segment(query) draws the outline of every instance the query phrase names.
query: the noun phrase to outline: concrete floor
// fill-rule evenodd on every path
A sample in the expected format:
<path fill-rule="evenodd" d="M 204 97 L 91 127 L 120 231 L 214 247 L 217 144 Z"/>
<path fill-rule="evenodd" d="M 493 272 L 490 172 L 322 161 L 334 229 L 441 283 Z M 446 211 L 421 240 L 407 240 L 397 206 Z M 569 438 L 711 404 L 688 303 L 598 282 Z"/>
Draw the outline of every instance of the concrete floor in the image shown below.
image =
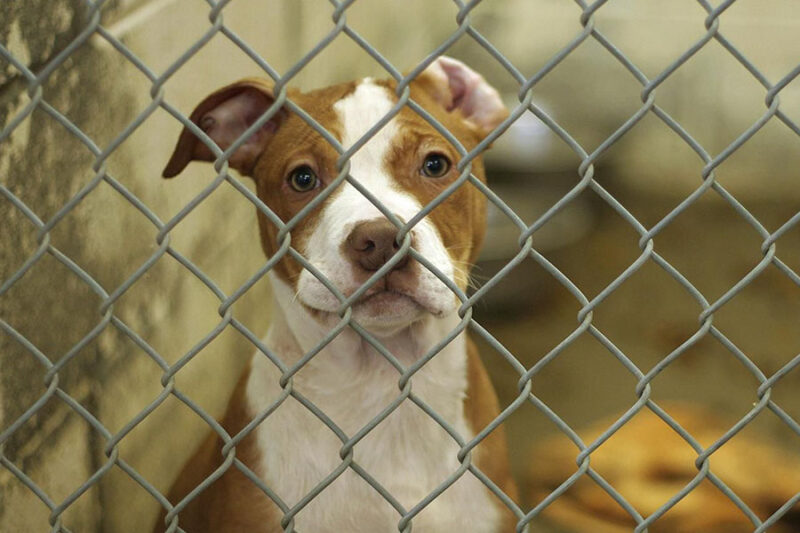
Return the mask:
<path fill-rule="evenodd" d="M 593 323 L 644 373 L 698 331 L 701 307 L 682 286 L 650 260 L 595 309 Z M 687 210 L 655 238 L 655 250 L 680 271 L 711 303 L 721 297 L 762 259 L 760 236 L 731 208 L 712 191 Z M 477 307 L 477 319 L 528 369 L 578 327 L 576 316 L 581 306 L 573 296 L 533 260 L 528 260 L 495 290 L 505 295 Z M 584 333 L 533 378 L 533 392 L 578 432 L 593 421 L 623 411 L 636 402 L 636 378 L 592 336 Z M 800 352 L 800 287 L 771 265 L 760 276 L 714 314 L 713 323 L 769 377 Z M 657 402 L 680 401 L 705 406 L 733 420 L 743 417 L 757 400 L 758 379 L 717 340 L 708 334 L 654 378 L 651 397 Z M 590 191 L 583 200 L 595 216 L 594 227 L 582 240 L 543 254 L 592 299 L 640 256 L 636 231 Z M 535 472 L 530 472 L 531 448 L 560 430 L 532 405 L 524 404 L 506 422 L 514 469 L 524 489 L 536 483 Z M 800 438 L 770 412 L 763 412 L 741 433 L 800 452 Z M 504 407 L 516 398 L 518 373 L 482 339 L 477 340 Z M 681 200 L 655 199 L 615 193 L 620 201 L 649 229 Z M 771 397 L 796 420 L 800 418 L 800 369 L 793 370 L 774 387 Z M 757 203 L 745 205 L 771 233 L 798 211 L 798 205 Z M 796 271 L 800 271 L 800 227 L 795 227 L 777 242 L 778 257 Z M 561 531 L 534 521 L 534 531 Z M 478 275 L 489 276 L 496 263 L 478 270 Z M 565 437 L 562 445 L 574 447 Z"/>

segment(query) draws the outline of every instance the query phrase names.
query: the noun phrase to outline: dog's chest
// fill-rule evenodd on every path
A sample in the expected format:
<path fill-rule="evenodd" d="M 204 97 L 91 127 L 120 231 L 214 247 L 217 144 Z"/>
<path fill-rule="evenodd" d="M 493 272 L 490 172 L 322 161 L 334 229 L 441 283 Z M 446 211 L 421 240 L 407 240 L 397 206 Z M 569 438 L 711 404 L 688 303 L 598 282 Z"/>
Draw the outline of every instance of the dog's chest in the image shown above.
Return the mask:
<path fill-rule="evenodd" d="M 342 360 L 356 354 L 321 354 L 307 373 L 298 374 L 293 385 L 304 397 L 324 412 L 328 422 L 335 425 L 346 437 L 339 434 L 299 401 L 291 396 L 255 430 L 262 459 L 260 475 L 291 509 L 309 495 L 323 489 L 296 514 L 295 525 L 299 532 L 397 532 L 401 514 L 396 505 L 409 512 L 431 494 L 448 487 L 412 519 L 413 531 L 433 533 L 448 531 L 497 532 L 497 511 L 486 488 L 468 471 L 452 482 L 461 465 L 457 458 L 460 446 L 440 423 L 445 424 L 468 442 L 474 435 L 464 416 L 463 401 L 467 386 L 464 338 L 458 338 L 421 369 L 411 380 L 412 399 L 397 387 L 399 375 L 395 369 L 377 359 L 371 362 Z M 251 413 L 260 412 L 279 396 L 278 375 L 273 366 L 262 356 L 255 358 L 247 393 Z M 434 420 L 414 399 L 436 413 L 441 420 Z M 395 501 L 389 502 L 381 493 L 387 491 Z"/>

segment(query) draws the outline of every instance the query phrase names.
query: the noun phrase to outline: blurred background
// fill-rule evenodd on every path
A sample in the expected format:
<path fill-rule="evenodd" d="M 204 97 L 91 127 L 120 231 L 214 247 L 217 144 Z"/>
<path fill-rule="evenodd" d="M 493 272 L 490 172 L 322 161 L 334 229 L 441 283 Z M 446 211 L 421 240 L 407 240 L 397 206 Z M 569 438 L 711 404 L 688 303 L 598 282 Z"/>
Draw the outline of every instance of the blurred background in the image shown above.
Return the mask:
<path fill-rule="evenodd" d="M 708 446 L 755 405 L 759 383 L 743 355 L 769 377 L 800 353 L 800 285 L 771 264 L 716 312 L 712 321 L 740 355 L 707 334 L 654 378 L 651 398 L 672 406 L 680 423 L 701 420 Z M 727 50 L 713 39 L 657 87 L 654 100 L 715 158 L 767 112 L 765 87 Z M 649 230 L 702 185 L 703 160 L 659 118 L 649 113 L 595 161 L 595 180 Z M 642 107 L 642 84 L 605 48 L 590 36 L 534 87 L 534 100 L 590 154 Z M 151 81 L 96 33 L 54 70 L 43 85 L 43 98 L 104 149 L 152 104 Z M 593 324 L 644 374 L 699 331 L 702 308 L 688 290 L 651 260 L 644 263 L 593 311 Z M 716 191 L 708 190 L 655 237 L 655 249 L 712 303 L 723 296 L 763 260 L 763 236 Z M 534 248 L 571 280 L 590 301 L 641 257 L 640 232 L 604 199 L 588 188 L 534 234 Z M 581 303 L 550 272 L 528 257 L 481 300 L 475 317 L 528 369 L 578 328 Z M 51 230 L 50 241 L 111 293 L 157 251 L 155 227 L 112 187 L 102 181 Z M 0 144 L 0 182 L 46 222 L 95 177 L 93 154 L 58 122 L 38 108 Z M 595 337 L 584 332 L 533 378 L 533 393 L 588 441 L 636 401 L 636 377 Z M 220 324 L 217 296 L 175 260 L 165 255 L 114 304 L 114 313 L 172 364 Z M 126 336 L 110 326 L 86 344 L 60 372 L 60 386 L 114 434 L 159 396 L 161 369 Z M 100 324 L 100 299 L 75 274 L 47 254 L 0 298 L 0 317 L 54 362 Z M 529 112 L 500 138 L 486 160 L 491 188 L 529 225 L 579 183 L 580 156 Z M 59 503 L 106 463 L 105 439 L 63 402 L 52 400 L 6 441 L 2 453 Z M 800 136 L 774 117 L 717 168 L 717 180 L 772 234 L 800 211 Z M 263 265 L 253 205 L 225 182 L 171 232 L 171 243 L 230 295 Z M 613 0 L 594 13 L 594 26 L 651 80 L 706 34 L 706 12 L 697 1 Z M 527 77 L 534 75 L 583 31 L 580 5 L 562 0 L 484 0 L 471 14 L 472 25 Z M 211 166 L 190 166 L 180 180 L 165 182 L 159 176 L 182 126 L 159 107 L 106 159 L 108 172 L 166 222 L 213 180 Z M 106 2 L 100 23 L 159 77 L 211 30 L 208 4 L 200 0 L 115 0 Z M 457 29 L 455 4 L 444 0 L 361 0 L 347 10 L 347 23 L 401 71 L 410 70 Z M 331 4 L 322 0 L 236 0 L 224 8 L 224 24 L 283 74 L 333 29 Z M 791 0 L 737 1 L 721 14 L 718 30 L 774 85 L 800 63 L 800 5 Z M 89 25 L 83 0 L 14 0 L 0 4 L 0 44 L 36 74 Z M 506 421 L 514 469 L 529 508 L 574 472 L 577 449 L 542 411 L 526 403 Z M 158 488 L 165 491 L 208 426 L 188 408 L 171 396 L 121 441 L 120 455 Z M 762 519 L 800 490 L 799 436 L 772 412 L 764 411 L 730 442 L 755 443 L 730 460 L 748 458 L 799 483 L 778 486 L 753 476 L 732 483 Z M 134 532 L 152 527 L 158 502 L 115 467 L 66 511 L 63 522 L 74 532 Z M 264 75 L 257 64 L 219 32 L 165 81 L 164 98 L 187 115 L 207 93 L 240 77 Z M 227 327 L 179 373 L 178 386 L 212 415 L 219 416 L 253 346 L 242 335 Z M 6 331 L 0 330 L 0 432 L 44 394 L 44 368 Z M 296 76 L 290 85 L 306 89 L 366 76 L 387 77 L 378 64 L 345 35 L 340 35 Z M 0 468 L 0 532 L 47 531 L 47 507 L 6 468 Z M 0 195 L 0 284 L 11 277 L 38 248 L 37 229 L 21 211 Z M 499 210 L 492 211 L 487 249 L 473 274 L 483 284 L 518 253 L 519 232 Z M 466 35 L 447 52 L 482 73 L 514 107 L 520 86 L 484 48 Z M 533 522 L 533 531 L 631 531 L 627 521 L 614 515 L 590 525 L 574 521 L 581 506 L 599 509 L 591 497 L 567 496 L 575 507 L 559 513 L 556 505 Z M 0 57 L 0 130 L 30 105 L 27 80 Z M 269 325 L 269 285 L 262 279 L 234 305 L 234 316 L 259 336 Z M 485 341 L 479 344 L 504 407 L 517 398 L 519 373 Z M 614 437 L 600 449 L 660 456 L 670 436 L 642 445 L 636 435 L 662 431 L 667 425 L 638 420 L 624 439 Z M 652 531 L 750 531 L 741 512 L 728 503 L 719 522 L 685 529 L 677 506 Z M 790 417 L 800 418 L 800 370 L 792 370 L 772 390 L 771 397 Z M 800 271 L 800 227 L 794 226 L 776 240 L 778 257 L 795 272 Z M 800 82 L 791 82 L 780 93 L 780 111 L 800 123 Z M 677 485 L 653 498 L 660 506 L 697 472 L 674 474 L 665 456 L 660 467 Z M 619 490 L 633 502 L 648 486 L 629 484 Z M 684 466 L 697 457 L 683 440 L 667 446 L 685 449 Z M 799 531 L 785 520 L 773 531 Z"/>

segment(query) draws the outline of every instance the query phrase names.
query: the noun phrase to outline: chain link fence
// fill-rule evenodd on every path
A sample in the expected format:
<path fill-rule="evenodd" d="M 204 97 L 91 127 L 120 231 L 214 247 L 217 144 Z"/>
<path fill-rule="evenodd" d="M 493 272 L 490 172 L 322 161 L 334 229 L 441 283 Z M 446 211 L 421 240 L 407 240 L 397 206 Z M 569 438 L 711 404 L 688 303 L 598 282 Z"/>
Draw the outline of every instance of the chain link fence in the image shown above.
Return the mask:
<path fill-rule="evenodd" d="M 0 328 L 14 346 L 44 370 L 44 382 L 26 385 L 42 389 L 21 415 L 0 425 L 0 465 L 43 503 L 52 532 L 72 532 L 65 512 L 112 471 L 121 471 L 167 510 L 168 531 L 182 531 L 178 515 L 194 496 L 213 483 L 229 468 L 241 470 L 283 513 L 281 527 L 294 532 L 294 519 L 306 505 L 347 470 L 356 473 L 397 510 L 397 531 L 411 532 L 415 517 L 462 476 L 476 476 L 517 517 L 516 531 L 522 531 L 580 479 L 591 479 L 632 518 L 636 532 L 644 532 L 702 483 L 711 482 L 746 516 L 755 532 L 768 531 L 800 501 L 800 489 L 769 517 L 760 516 L 713 471 L 713 455 L 764 411 L 771 411 L 794 433 L 800 436 L 800 423 L 772 399 L 772 388 L 800 364 L 800 354 L 769 375 L 714 324 L 714 315 L 767 269 L 774 267 L 799 288 L 800 275 L 779 256 L 777 241 L 800 223 L 800 212 L 770 231 L 717 179 L 716 169 L 767 124 L 778 121 L 800 137 L 800 127 L 781 107 L 780 92 L 800 74 L 800 64 L 777 81 L 769 79 L 720 30 L 720 18 L 736 1 L 727 0 L 715 6 L 703 0 L 705 34 L 660 72 L 650 78 L 608 39 L 595 18 L 608 1 L 575 2 L 574 16 L 581 26 L 569 42 L 531 76 L 525 75 L 471 23 L 471 13 L 483 2 L 454 0 L 457 29 L 405 75 L 348 23 L 348 11 L 356 1 L 334 1 L 331 30 L 293 66 L 280 73 L 224 22 L 226 0 L 207 2 L 208 30 L 164 71 L 154 71 L 101 23 L 105 1 L 84 0 L 86 17 L 78 34 L 45 64 L 31 64 L 0 42 L 0 55 L 25 87 L 30 101 L 8 119 L 0 134 L 0 151 L 34 114 L 46 114 L 92 155 L 91 176 L 56 212 L 45 217 L 24 201 L 5 175 L 0 177 L 1 210 L 15 211 L 35 227 L 37 248 L 0 283 L 0 298 L 6 298 L 46 256 L 56 260 L 100 299 L 96 324 L 63 355 L 43 352 L 14 325 L 17 317 L 0 316 Z M 292 247 L 291 232 L 302 219 L 344 182 L 354 186 L 398 227 L 402 249 L 451 288 L 460 302 L 458 327 L 415 364 L 406 367 L 352 318 L 351 305 L 401 259 L 399 255 L 381 268 L 353 295 L 346 297 Z M 460 152 L 459 178 L 406 224 L 399 220 L 349 173 L 351 157 L 404 107 L 412 108 Z M 297 113 L 339 152 L 336 180 L 292 219 L 284 223 L 228 169 L 228 157 L 258 128 L 283 107 Z M 275 83 L 275 104 L 235 143 L 223 152 L 171 102 L 165 84 L 212 39 L 227 38 Z M 474 149 L 467 151 L 451 133 L 409 97 L 409 82 L 460 40 L 471 40 L 487 52 L 517 84 L 517 99 L 508 118 Z M 409 231 L 461 186 L 475 186 L 518 230 L 518 252 L 502 269 L 469 295 L 461 290 L 410 245 Z M 658 89 L 684 64 L 711 42 L 719 43 L 764 89 L 764 113 L 722 151 L 710 153 L 657 102 Z M 348 149 L 287 96 L 287 87 L 331 42 L 346 37 L 372 58 L 397 85 L 397 105 Z M 655 224 L 647 227 L 596 179 L 596 161 L 646 117 L 656 117 L 696 154 L 703 167 L 694 190 Z M 653 399 L 653 380 L 707 335 L 717 339 L 758 383 L 752 409 L 710 446 L 703 446 Z M 412 391 L 413 376 L 464 330 L 485 340 L 518 375 L 516 397 L 490 425 L 468 441 Z M 160 109 L 197 135 L 214 152 L 216 177 L 166 221 L 112 174 L 108 159 Z M 497 194 L 471 174 L 472 162 L 523 115 L 532 114 L 580 158 L 575 185 L 531 224 L 525 222 Z M 641 87 L 641 105 L 627 120 L 592 150 L 581 144 L 534 100 L 534 88 L 587 40 L 599 44 Z M 339 299 L 341 320 L 322 343 L 291 367 L 271 352 L 254 331 L 233 314 L 234 305 L 285 256 L 298 261 Z M 415 506 L 406 508 L 355 462 L 354 445 L 404 402 L 414 402 L 458 442 L 460 468 Z M 697 330 L 652 368 L 641 368 L 592 322 L 595 309 L 646 264 L 657 266 L 679 283 L 700 309 Z M 236 445 L 289 396 L 301 403 L 341 439 L 341 465 L 295 505 L 289 505 L 236 456 Z M 293 376 L 346 327 L 355 330 L 398 371 L 398 394 L 394 403 L 355 435 L 347 435 L 326 415 L 324 407 L 315 405 L 293 388 Z M 116 138 L 100 144 L 45 98 L 44 85 L 91 39 L 102 39 L 149 81 L 151 102 Z M 762 260 L 721 296 L 711 301 L 654 247 L 663 230 L 707 193 L 715 194 L 760 235 Z M 171 235 L 202 203 L 228 185 L 237 191 L 278 229 L 280 252 L 263 263 L 254 276 L 228 292 L 172 243 Z M 533 260 L 573 296 L 581 307 L 572 333 L 528 368 L 473 317 L 475 305 L 516 267 Z M 284 395 L 237 435 L 228 435 L 201 404 L 176 384 L 183 369 L 225 331 L 235 329 L 280 370 Z M 187 406 L 224 440 L 224 466 L 206 479 L 187 498 L 173 506 L 157 487 L 120 454 L 121 442 L 170 397 Z M 592 455 L 643 409 L 655 414 L 696 451 L 697 475 L 653 512 L 645 516 L 592 466 Z M 529 505 L 513 500 L 472 463 L 473 449 L 523 405 L 533 405 L 575 444 L 575 472 L 547 496 Z M 594 296 L 587 295 L 533 245 L 536 232 L 585 192 L 591 192 L 626 221 L 637 234 L 640 254 L 620 275 Z M 635 378 L 631 406 L 597 437 L 588 442 L 533 391 L 533 380 L 580 336 L 590 334 Z M 172 363 L 114 311 L 116 303 L 165 258 L 169 255 L 217 298 L 219 321 L 203 338 Z M 52 236 L 56 228 L 103 184 L 109 186 L 156 229 L 156 250 L 121 283 L 107 287 L 60 248 Z M 160 394 L 119 430 L 111 431 L 93 410 L 62 388 L 61 378 L 77 355 L 110 327 L 116 330 L 161 368 Z M 103 458 L 88 478 L 64 498 L 55 498 L 6 452 L 6 443 L 53 401 L 63 403 L 83 419 L 101 439 Z M 147 157 L 166 161 L 168 154 L 162 150 Z"/>

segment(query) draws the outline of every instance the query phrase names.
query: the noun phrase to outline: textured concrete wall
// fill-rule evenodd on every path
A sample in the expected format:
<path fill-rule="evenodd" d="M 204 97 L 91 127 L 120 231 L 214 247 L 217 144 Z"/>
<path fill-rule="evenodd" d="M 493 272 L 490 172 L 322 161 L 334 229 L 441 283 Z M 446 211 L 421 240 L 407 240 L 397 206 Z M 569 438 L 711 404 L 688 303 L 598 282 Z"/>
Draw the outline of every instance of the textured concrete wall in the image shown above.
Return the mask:
<path fill-rule="evenodd" d="M 101 38 L 94 37 L 48 78 L 43 97 L 104 148 L 149 104 L 150 82 Z M 713 42 L 658 90 L 658 102 L 715 154 L 763 113 L 764 92 L 744 69 Z M 157 251 L 155 227 L 106 183 L 101 183 L 50 232 L 50 242 L 111 292 Z M 59 124 L 39 109 L 0 146 L 0 180 L 45 222 L 93 178 L 94 156 Z M 114 305 L 114 313 L 172 364 L 219 324 L 217 297 L 172 258 L 165 256 Z M 591 149 L 638 108 L 640 85 L 597 44 L 589 40 L 539 85 L 536 96 L 577 139 Z M 60 386 L 114 434 L 159 395 L 161 369 L 112 325 L 80 351 L 60 374 Z M 100 322 L 100 299 L 81 280 L 48 254 L 0 300 L 0 316 L 55 362 Z M 6 443 L 4 453 L 59 503 L 103 464 L 105 439 L 60 400 L 53 399 Z M 229 295 L 262 265 L 253 207 L 225 183 L 172 231 L 171 246 L 199 266 Z M 193 166 L 179 179 L 164 183 L 159 176 L 181 126 L 159 109 L 107 159 L 109 172 L 165 222 L 214 178 L 209 166 Z M 109 3 L 102 22 L 157 74 L 162 72 L 210 28 L 204 3 L 191 0 L 131 0 Z M 531 74 L 580 31 L 576 7 L 554 0 L 483 2 L 472 20 L 525 74 Z M 691 6 L 670 12 L 662 2 L 612 2 L 597 14 L 598 27 L 652 78 L 704 32 L 702 10 Z M 282 73 L 331 30 L 330 9 L 323 1 L 236 0 L 225 11 L 225 22 Z M 401 69 L 416 63 L 455 29 L 455 10 L 448 4 L 433 9 L 429 0 L 354 3 L 348 22 Z M 651 116 L 602 159 L 624 185 L 682 195 L 699 183 L 700 164 L 666 127 Z M 36 72 L 72 40 L 87 23 L 82 0 L 22 0 L 0 3 L 0 41 Z M 206 426 L 190 409 L 171 397 L 121 442 L 120 455 L 157 487 L 165 489 Z M 795 3 L 775 1 L 767 11 L 760 3 L 738 3 L 724 15 L 722 28 L 775 81 L 795 65 L 799 9 Z M 766 197 L 796 197 L 797 139 L 781 124 L 771 124 L 719 172 L 735 193 Z M 114 469 L 72 506 L 64 521 L 74 531 L 140 532 L 154 521 L 157 503 L 120 470 Z M 219 415 L 231 388 L 252 347 L 229 327 L 179 373 L 177 385 L 213 415 Z M 259 68 L 221 34 L 216 36 L 166 83 L 166 99 L 188 114 L 196 101 L 215 88 L 240 77 L 260 74 Z M 8 426 L 44 393 L 42 366 L 9 335 L 0 334 L 0 430 Z M 304 88 L 365 75 L 382 75 L 380 68 L 349 38 L 341 36 L 295 79 Z M 0 531 L 37 531 L 47 527 L 47 508 L 5 469 L 0 469 Z M 0 281 L 5 280 L 37 249 L 37 231 L 9 202 L 0 198 Z M 29 103 L 24 79 L 11 66 L 0 61 L 0 128 L 4 126 Z M 268 285 L 262 280 L 235 305 L 233 314 L 259 335 L 268 323 Z M 467 37 L 455 45 L 451 54 L 467 59 L 513 98 L 515 84 L 489 56 Z M 554 141 L 530 163 L 538 170 L 575 169 L 577 158 Z M 520 154 L 497 150 L 495 166 L 518 166 Z M 798 101 L 796 83 L 783 92 L 786 103 Z"/>
<path fill-rule="evenodd" d="M 63 202 L 78 190 L 91 161 L 77 145 L 64 139 L 59 127 L 39 112 L 24 122 L 0 148 L 0 180 L 45 219 L 53 215 Z M 97 322 L 96 305 L 81 309 L 80 300 L 91 297 L 74 277 L 69 276 L 48 257 L 0 300 L 0 315 L 54 360 Z M 58 401 L 52 401 L 6 443 L 5 454 L 58 502 L 67 496 L 95 468 L 94 437 L 88 427 Z M 0 40 L 24 62 L 37 70 L 79 32 L 82 18 L 79 0 L 56 2 L 4 3 L 0 8 Z M 5 428 L 44 392 L 42 367 L 5 333 L 0 338 L 0 426 Z M 48 509 L 4 468 L 0 472 L 0 529 L 4 531 L 33 531 L 47 528 Z M 35 228 L 4 199 L 0 211 L 0 278 L 7 279 L 37 247 Z M 82 68 L 84 84 L 98 84 L 99 69 L 89 68 L 85 52 L 69 62 L 76 70 L 61 69 L 47 86 L 46 96 L 57 108 L 71 107 L 72 114 L 96 125 L 98 118 L 84 106 L 76 106 L 72 97 L 78 86 L 77 68 Z M 92 348 L 81 355 L 81 360 L 64 371 L 62 383 L 81 403 L 95 402 L 90 391 L 95 382 L 98 351 Z M 22 78 L 5 62 L 0 68 L 0 122 L 4 127 L 28 102 Z M 76 260 L 86 259 L 85 222 L 78 217 L 69 217 L 57 228 L 61 243 Z M 96 490 L 80 499 L 68 517 L 78 530 L 94 530 L 99 523 L 99 494 Z M 45 8 L 52 13 L 48 18 L 40 15 Z"/>
<path fill-rule="evenodd" d="M 63 113 L 103 148 L 149 103 L 148 83 L 110 47 L 95 38 L 55 71 L 45 86 L 44 99 Z M 103 182 L 51 231 L 51 243 L 97 280 L 110 293 L 156 251 L 156 228 L 112 188 Z M 217 298 L 172 258 L 165 256 L 116 303 L 113 312 L 172 364 L 219 323 Z M 93 155 L 50 117 L 38 110 L 0 148 L 1 181 L 45 221 L 93 177 Z M 60 374 L 60 386 L 114 433 L 158 396 L 160 369 L 128 339 L 111 326 L 79 352 Z M 78 278 L 48 254 L 0 300 L 0 316 L 55 362 L 100 321 L 100 299 Z M 61 401 L 54 399 L 15 434 L 5 447 L 6 456 L 21 468 L 58 504 L 104 463 L 104 439 Z M 171 245 L 203 269 L 228 294 L 255 272 L 263 260 L 258 244 L 253 210 L 226 184 L 175 230 Z M 158 112 L 108 160 L 108 171 L 166 222 L 209 181 L 210 174 L 194 168 L 182 180 L 166 183 L 158 177 L 179 128 L 165 112 Z M 120 444 L 121 456 L 161 489 L 165 488 L 205 425 L 185 407 L 170 398 Z M 55 55 L 80 29 L 85 20 L 81 1 L 56 6 L 49 2 L 3 5 L 1 39 L 17 56 L 37 67 Z M 74 531 L 142 531 L 155 519 L 155 501 L 117 468 L 73 505 L 64 521 Z M 182 371 L 177 385 L 213 415 L 219 415 L 230 389 L 251 349 L 241 336 L 227 330 Z M 5 428 L 44 392 L 42 366 L 7 335 L 0 335 L 0 426 Z M 3 468 L 0 473 L 0 531 L 37 531 L 47 527 L 47 508 Z M 7 279 L 37 247 L 36 230 L 12 204 L 2 200 L 1 217 L 0 278 Z M 143 32 L 128 42 L 148 63 L 167 49 L 173 58 L 181 44 L 169 39 L 183 6 L 177 5 L 145 22 L 162 38 L 152 40 Z M 257 334 L 263 333 L 268 320 L 267 287 L 260 282 L 234 309 Z M 28 103 L 21 78 L 6 67 L 1 88 L 0 124 L 4 125 Z M 197 79 L 183 77 L 170 84 L 170 100 L 187 109 L 196 97 Z M 215 77 L 235 77 L 245 61 L 230 61 L 219 48 L 206 59 L 220 67 L 202 90 L 213 87 Z M 207 25 L 201 16 L 182 25 L 187 34 L 199 35 Z M 117 6 L 104 14 L 108 24 L 125 21 L 126 6 Z M 41 18 L 45 6 L 52 16 Z"/>

